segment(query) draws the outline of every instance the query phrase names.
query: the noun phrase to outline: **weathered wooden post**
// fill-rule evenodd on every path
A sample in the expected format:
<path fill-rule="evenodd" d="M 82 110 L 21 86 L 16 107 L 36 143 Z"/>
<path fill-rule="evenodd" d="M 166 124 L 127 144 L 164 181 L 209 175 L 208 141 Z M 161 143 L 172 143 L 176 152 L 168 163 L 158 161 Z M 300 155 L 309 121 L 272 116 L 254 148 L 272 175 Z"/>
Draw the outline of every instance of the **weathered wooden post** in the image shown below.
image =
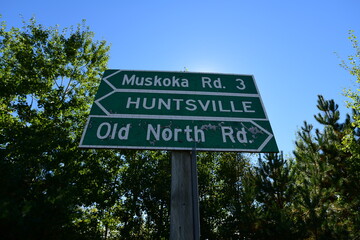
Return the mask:
<path fill-rule="evenodd" d="M 193 203 L 192 199 L 191 170 L 191 155 L 189 151 L 172 151 L 172 168 L 171 172 L 172 176 L 171 183 L 171 207 L 170 240 L 194 240 L 193 221 Z"/>
<path fill-rule="evenodd" d="M 194 150 L 192 154 L 190 151 L 172 151 L 172 168 L 171 172 L 172 176 L 171 187 L 171 208 L 170 239 L 173 240 L 198 240 L 200 236 L 199 216 L 198 199 L 198 193 L 196 161 L 196 154 Z"/>

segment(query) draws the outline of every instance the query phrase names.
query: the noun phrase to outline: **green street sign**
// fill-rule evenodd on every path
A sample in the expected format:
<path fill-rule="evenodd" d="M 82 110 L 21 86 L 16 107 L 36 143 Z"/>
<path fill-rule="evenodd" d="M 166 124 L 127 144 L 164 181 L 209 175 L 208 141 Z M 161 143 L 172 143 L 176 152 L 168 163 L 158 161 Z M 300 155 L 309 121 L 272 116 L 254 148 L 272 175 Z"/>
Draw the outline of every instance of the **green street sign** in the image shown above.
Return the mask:
<path fill-rule="evenodd" d="M 180 72 L 137 71 L 106 70 L 101 82 L 80 143 L 80 147 L 87 148 L 159 149 L 170 150 L 189 150 L 194 148 L 205 151 L 231 151 L 254 152 L 278 152 L 277 145 L 259 93 L 252 75 L 219 74 Z"/>

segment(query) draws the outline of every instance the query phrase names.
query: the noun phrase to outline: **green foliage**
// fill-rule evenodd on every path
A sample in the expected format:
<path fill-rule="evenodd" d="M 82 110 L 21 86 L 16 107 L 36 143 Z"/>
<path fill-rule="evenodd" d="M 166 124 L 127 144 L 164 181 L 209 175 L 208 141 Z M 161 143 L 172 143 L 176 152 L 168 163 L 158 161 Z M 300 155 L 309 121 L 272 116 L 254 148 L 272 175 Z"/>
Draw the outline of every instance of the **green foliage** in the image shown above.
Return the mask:
<path fill-rule="evenodd" d="M 122 207 L 115 213 L 120 218 L 122 227 L 118 228 L 119 234 L 117 237 L 120 239 L 167 239 L 169 235 L 170 224 L 170 189 L 171 177 L 170 154 L 165 152 L 157 151 L 158 152 L 140 151 L 130 151 L 125 154 L 127 156 L 125 165 L 121 173 L 121 183 L 119 187 L 122 191 L 121 204 Z"/>
<path fill-rule="evenodd" d="M 260 221 L 260 229 L 258 235 L 258 239 L 299 239 L 302 232 L 301 226 L 295 221 L 293 203 L 295 200 L 295 179 L 293 161 L 284 159 L 282 154 L 265 154 L 265 160 L 263 160 L 259 157 L 258 167 L 256 169 L 256 185 L 257 191 L 256 201 L 258 202 L 261 216 Z"/>
<path fill-rule="evenodd" d="M 349 31 L 349 37 L 348 37 L 352 44 L 355 53 L 349 56 L 347 61 L 342 61 L 341 66 L 351 74 L 355 79 L 355 90 L 350 89 L 344 90 L 344 95 L 348 97 L 349 101 L 347 103 L 349 108 L 353 109 L 353 120 L 352 125 L 357 131 L 355 134 L 359 135 L 360 123 L 360 67 L 359 63 L 360 57 L 360 48 L 358 44 L 357 36 L 354 33 L 354 31 Z M 360 158 L 360 148 L 358 143 L 354 140 L 354 132 L 348 131 L 343 138 L 342 149 L 343 150 L 350 153 L 353 158 L 358 159 Z M 355 162 L 353 164 L 357 165 Z"/>
<path fill-rule="evenodd" d="M 345 61 L 342 62 L 342 67 L 350 73 L 354 77 L 356 81 L 354 90 L 349 89 L 344 92 L 345 96 L 347 96 L 349 100 L 348 103 L 348 107 L 352 109 L 353 112 L 352 117 L 352 127 L 346 130 L 339 148 L 343 151 L 348 154 L 347 164 L 348 168 L 352 170 L 349 174 L 347 181 L 347 191 L 349 192 L 346 196 L 346 202 L 350 203 L 348 207 L 351 208 L 355 215 L 356 225 L 358 228 L 360 225 L 360 199 L 352 196 L 352 194 L 358 194 L 357 191 L 358 188 L 351 183 L 360 182 L 360 145 L 359 143 L 360 133 L 360 67 L 359 63 L 360 57 L 360 46 L 359 48 L 357 37 L 354 33 L 354 31 L 349 31 L 349 40 L 351 41 L 354 52 L 354 54 L 349 56 L 347 62 Z M 360 233 L 358 231 L 358 237 L 360 237 Z"/>
<path fill-rule="evenodd" d="M 355 91 L 350 89 L 345 91 L 345 95 L 349 98 L 348 106 L 353 112 L 345 116 L 345 120 L 340 123 L 340 114 L 338 106 L 333 100 L 325 100 L 322 96 L 318 97 L 318 108 L 321 112 L 314 117 L 325 128 L 322 130 L 316 129 L 314 134 L 312 126 L 306 123 L 299 133 L 295 151 L 297 175 L 297 194 L 296 209 L 299 209 L 298 218 L 305 223 L 309 239 L 356 239 L 360 237 L 360 217 L 359 213 L 360 201 L 357 184 L 360 180 L 360 144 L 359 91 L 357 87 Z M 357 38 L 350 30 L 349 38 L 355 51 L 353 55 L 349 56 L 348 61 L 342 61 L 341 66 L 356 78 L 356 84 L 360 83 L 360 74 L 359 67 L 360 51 Z"/>
<path fill-rule="evenodd" d="M 348 152 L 342 150 L 342 144 L 344 136 L 352 131 L 353 140 L 358 142 L 358 138 L 354 135 L 356 131 L 351 121 L 351 117 L 348 115 L 343 123 L 339 123 L 340 117 L 340 113 L 338 110 L 338 105 L 332 100 L 326 100 L 321 96 L 318 97 L 318 109 L 322 112 L 314 117 L 320 123 L 324 125 L 324 131 L 317 129 L 313 135 L 313 127 L 305 122 L 304 126 L 299 133 L 299 138 L 296 144 L 297 147 L 295 151 L 297 175 L 297 189 L 298 195 L 295 208 L 299 210 L 298 216 L 300 220 L 304 222 L 310 238 L 319 239 L 347 239 L 356 237 L 360 233 L 358 232 L 359 226 L 356 220 L 358 217 L 357 203 L 360 198 L 356 197 L 355 183 L 349 180 L 354 176 L 359 176 L 359 171 L 350 164 L 352 157 Z"/>
<path fill-rule="evenodd" d="M 0 172 L 1 176 L 0 203 L 0 228 L 4 238 L 17 239 L 42 239 L 87 238 L 91 239 L 99 237 L 97 220 L 74 226 L 72 222 L 82 216 L 84 209 L 105 199 L 111 202 L 113 187 L 107 183 L 113 176 L 117 164 L 111 161 L 121 162 L 116 153 L 105 151 L 81 151 L 77 147 L 86 116 L 101 74 L 105 69 L 108 58 L 107 52 L 109 48 L 104 41 L 93 41 L 93 33 L 83 24 L 74 29 L 65 29 L 60 34 L 58 27 L 46 28 L 31 19 L 29 23 L 24 23 L 23 29 L 13 28 L 7 30 L 4 22 L 0 31 L 0 110 Z"/>
<path fill-rule="evenodd" d="M 257 209 L 254 203 L 255 199 L 255 185 L 252 169 L 250 165 L 250 159 L 241 154 L 233 153 L 201 153 L 198 158 L 198 169 L 200 205 L 201 227 L 201 235 L 203 239 L 234 239 L 249 238 L 254 235 L 257 225 Z"/>

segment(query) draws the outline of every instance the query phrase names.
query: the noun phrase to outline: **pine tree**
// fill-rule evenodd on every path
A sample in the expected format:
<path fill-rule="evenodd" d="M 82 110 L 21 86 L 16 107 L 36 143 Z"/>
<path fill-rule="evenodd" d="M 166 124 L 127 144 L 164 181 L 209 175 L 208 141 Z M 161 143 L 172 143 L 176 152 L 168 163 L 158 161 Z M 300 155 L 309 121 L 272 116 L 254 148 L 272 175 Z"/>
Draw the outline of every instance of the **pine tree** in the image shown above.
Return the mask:
<path fill-rule="evenodd" d="M 354 193 L 352 190 L 355 184 L 349 182 L 349 176 L 354 169 L 348 166 L 348 162 L 351 157 L 351 155 L 341 150 L 341 144 L 343 138 L 347 132 L 355 130 L 351 122 L 351 118 L 348 114 L 344 122 L 340 124 L 340 113 L 338 110 L 338 105 L 332 100 L 326 100 L 319 95 L 317 108 L 321 111 L 315 118 L 318 122 L 324 126 L 323 130 L 316 129 L 313 135 L 313 126 L 306 123 L 298 133 L 299 138 L 296 143 L 296 148 L 295 152 L 297 173 L 297 189 L 299 196 L 297 201 L 299 212 L 298 216 L 304 221 L 309 231 L 309 237 L 316 239 L 347 239 L 357 234 L 357 229 L 355 228 L 354 213 L 348 208 L 349 200 L 346 200 L 347 196 Z"/>
<path fill-rule="evenodd" d="M 266 154 L 264 160 L 259 156 L 258 166 L 256 168 L 256 181 L 257 193 L 256 200 L 261 209 L 261 229 L 259 238 L 264 239 L 298 239 L 302 232 L 300 228 L 295 221 L 292 210 L 292 205 L 295 195 L 295 184 L 293 162 L 292 160 L 285 160 L 282 154 Z"/>

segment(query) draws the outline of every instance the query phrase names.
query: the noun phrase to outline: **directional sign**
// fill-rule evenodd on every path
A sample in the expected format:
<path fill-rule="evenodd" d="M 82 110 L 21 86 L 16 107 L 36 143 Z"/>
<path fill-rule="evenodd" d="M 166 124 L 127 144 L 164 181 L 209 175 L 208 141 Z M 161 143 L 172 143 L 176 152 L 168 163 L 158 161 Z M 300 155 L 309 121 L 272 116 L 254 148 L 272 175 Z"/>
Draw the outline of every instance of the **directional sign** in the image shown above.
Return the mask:
<path fill-rule="evenodd" d="M 90 148 L 160 149 L 169 150 L 190 150 L 196 146 L 197 150 L 212 151 L 274 152 L 278 151 L 271 127 L 253 76 L 249 75 L 220 74 L 179 72 L 136 71 L 107 70 L 104 74 L 93 105 L 79 147 Z"/>

